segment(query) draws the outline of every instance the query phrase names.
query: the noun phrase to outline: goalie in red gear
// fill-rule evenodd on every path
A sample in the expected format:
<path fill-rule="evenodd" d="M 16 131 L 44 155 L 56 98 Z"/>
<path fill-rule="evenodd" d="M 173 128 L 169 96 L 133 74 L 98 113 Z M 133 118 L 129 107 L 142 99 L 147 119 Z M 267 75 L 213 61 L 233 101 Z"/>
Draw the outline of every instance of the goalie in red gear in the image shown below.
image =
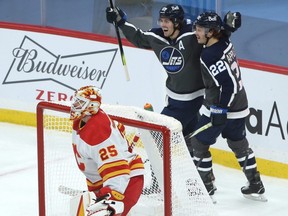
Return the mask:
<path fill-rule="evenodd" d="M 70 118 L 73 122 L 73 129 L 72 133 L 73 149 L 78 167 L 86 177 L 88 191 L 78 196 L 71 199 L 71 206 L 70 210 L 72 215 L 127 215 L 132 207 L 136 204 L 142 192 L 144 181 L 144 166 L 141 157 L 132 151 L 129 147 L 130 144 L 125 137 L 123 125 L 110 119 L 108 115 L 101 109 L 101 95 L 98 88 L 92 86 L 85 86 L 76 91 L 73 100 L 71 107 Z"/>

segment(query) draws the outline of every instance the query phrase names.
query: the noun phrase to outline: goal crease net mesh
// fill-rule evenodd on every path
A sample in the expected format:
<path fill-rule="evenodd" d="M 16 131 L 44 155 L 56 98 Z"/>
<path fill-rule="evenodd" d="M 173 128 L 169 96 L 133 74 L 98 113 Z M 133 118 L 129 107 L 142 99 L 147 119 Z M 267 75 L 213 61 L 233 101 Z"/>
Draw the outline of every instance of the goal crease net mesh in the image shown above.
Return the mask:
<path fill-rule="evenodd" d="M 213 216 L 217 215 L 214 206 L 196 169 L 185 143 L 180 122 L 170 117 L 135 107 L 127 106 L 102 104 L 101 107 L 112 119 L 120 122 L 125 125 L 126 131 L 126 137 L 130 142 L 135 134 L 139 134 L 140 138 L 133 149 L 142 157 L 145 166 L 144 187 L 140 199 L 130 212 L 129 215 L 144 216 L 168 216 L 172 215 L 191 216 Z M 59 186 L 63 186 L 83 191 L 87 190 L 85 176 L 79 171 L 73 154 L 71 133 L 72 127 L 72 123 L 69 119 L 69 114 L 70 106 L 46 102 L 40 102 L 37 107 L 37 133 L 38 155 L 39 207 L 39 215 L 44 216 L 69 215 L 69 202 L 71 197 L 58 191 Z"/>

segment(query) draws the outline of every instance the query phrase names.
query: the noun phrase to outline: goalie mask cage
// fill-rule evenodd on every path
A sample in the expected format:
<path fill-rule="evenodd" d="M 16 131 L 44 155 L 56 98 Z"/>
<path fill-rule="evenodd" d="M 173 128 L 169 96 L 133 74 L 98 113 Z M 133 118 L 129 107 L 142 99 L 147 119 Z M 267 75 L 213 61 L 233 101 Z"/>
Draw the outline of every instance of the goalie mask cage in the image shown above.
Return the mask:
<path fill-rule="evenodd" d="M 176 215 L 187 216 L 213 216 L 217 215 L 214 206 L 196 169 L 185 143 L 180 122 L 170 117 L 141 109 L 136 107 L 102 104 L 101 107 L 113 120 L 120 122 L 125 125 L 127 139 L 131 141 L 136 133 L 141 136 L 134 149 L 142 158 L 145 167 L 144 186 L 141 197 L 136 205 L 130 211 L 129 215 L 142 216 L 172 216 Z M 70 107 L 66 105 L 47 102 L 40 102 L 37 106 L 37 132 L 38 176 L 39 210 L 39 216 L 65 216 L 70 214 L 70 209 L 69 205 L 71 196 L 59 192 L 59 187 L 63 186 L 82 191 L 87 190 L 86 181 L 85 176 L 78 169 L 73 153 L 72 144 L 72 123 L 69 119 Z"/>

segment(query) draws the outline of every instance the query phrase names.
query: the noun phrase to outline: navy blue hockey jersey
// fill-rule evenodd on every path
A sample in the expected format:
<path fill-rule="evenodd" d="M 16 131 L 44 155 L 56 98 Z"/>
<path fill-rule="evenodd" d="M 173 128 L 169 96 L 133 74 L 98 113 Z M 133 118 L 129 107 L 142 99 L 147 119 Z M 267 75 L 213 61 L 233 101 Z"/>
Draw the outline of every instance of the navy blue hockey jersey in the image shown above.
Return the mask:
<path fill-rule="evenodd" d="M 204 86 L 201 75 L 200 62 L 200 56 L 202 49 L 202 45 L 198 44 L 195 33 L 192 30 L 192 24 L 187 24 L 183 26 L 178 37 L 174 40 L 170 40 L 170 38 L 165 37 L 161 28 L 154 28 L 145 32 L 137 28 L 132 24 L 126 21 L 120 28 L 127 39 L 137 47 L 148 49 L 152 49 L 158 58 L 160 62 L 166 71 L 168 76 L 166 82 L 167 95 L 176 100 L 187 101 L 192 100 L 204 94 Z"/>
<path fill-rule="evenodd" d="M 212 105 L 219 106 L 223 108 L 228 108 L 228 118 L 241 118 L 247 116 L 249 112 L 248 107 L 248 102 L 246 94 L 245 89 L 242 82 L 240 68 L 236 56 L 233 45 L 227 37 L 222 38 L 216 43 L 208 47 L 203 48 L 200 61 L 201 61 L 201 70 L 204 83 L 205 87 L 205 95 L 204 104 L 207 109 Z"/>

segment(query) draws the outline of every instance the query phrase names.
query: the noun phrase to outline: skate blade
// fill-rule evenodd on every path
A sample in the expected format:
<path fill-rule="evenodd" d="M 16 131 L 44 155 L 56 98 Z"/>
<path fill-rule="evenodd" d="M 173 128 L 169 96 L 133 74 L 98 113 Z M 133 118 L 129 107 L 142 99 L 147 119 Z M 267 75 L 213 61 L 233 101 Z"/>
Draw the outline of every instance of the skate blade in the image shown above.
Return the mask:
<path fill-rule="evenodd" d="M 263 202 L 267 202 L 269 200 L 262 194 L 247 194 L 249 195 L 243 194 L 244 197 L 251 200 Z"/>
<path fill-rule="evenodd" d="M 210 197 L 212 201 L 213 204 L 216 204 L 217 202 L 217 201 L 214 196 L 215 195 L 210 195 Z"/>

